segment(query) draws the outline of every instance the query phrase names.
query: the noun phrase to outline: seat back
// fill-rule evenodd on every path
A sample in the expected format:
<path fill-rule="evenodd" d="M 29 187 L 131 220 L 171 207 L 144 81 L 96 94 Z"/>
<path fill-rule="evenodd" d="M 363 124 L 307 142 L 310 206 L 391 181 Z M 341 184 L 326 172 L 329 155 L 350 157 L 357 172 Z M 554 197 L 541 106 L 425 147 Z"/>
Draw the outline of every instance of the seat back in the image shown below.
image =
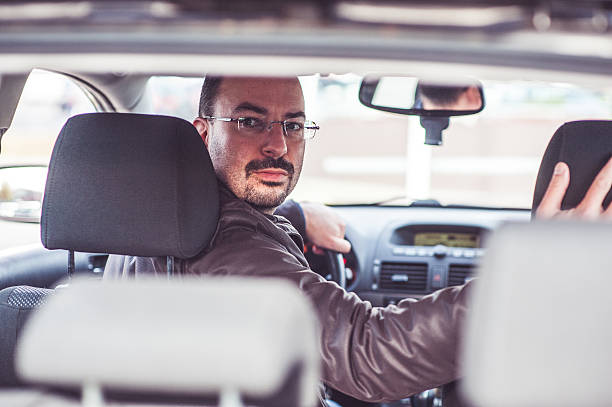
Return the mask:
<path fill-rule="evenodd" d="M 315 404 L 319 370 L 317 320 L 310 303 L 300 291 L 288 282 L 267 279 L 218 277 L 166 281 L 158 279 L 104 282 L 78 281 L 59 291 L 34 315 L 26 326 L 18 348 L 17 363 L 19 372 L 31 381 L 54 386 L 86 386 L 89 390 L 125 399 L 142 400 L 138 395 L 154 394 L 157 400 L 204 402 L 217 393 L 227 403 L 240 395 L 251 404 L 270 406 L 311 406 Z"/>
<path fill-rule="evenodd" d="M 0 387 L 14 387 L 23 385 L 16 375 L 14 363 L 16 344 L 20 336 L 21 331 L 25 323 L 32 313 L 33 310 L 37 309 L 46 302 L 48 296 L 55 291 L 54 290 L 25 286 L 16 286 L 0 290 L 0 320 L 2 323 L 2 329 L 0 329 Z"/>
<path fill-rule="evenodd" d="M 480 278 L 473 293 L 472 311 L 469 316 L 463 359 L 465 373 L 464 388 L 473 406 L 544 406 L 609 405 L 612 395 L 609 379 L 612 375 L 612 354 L 609 350 L 612 339 L 612 326 L 609 319 L 612 314 L 612 297 L 609 290 L 612 285 L 612 226 L 606 223 L 534 222 L 530 224 L 506 225 L 493 234 L 479 273 Z"/>

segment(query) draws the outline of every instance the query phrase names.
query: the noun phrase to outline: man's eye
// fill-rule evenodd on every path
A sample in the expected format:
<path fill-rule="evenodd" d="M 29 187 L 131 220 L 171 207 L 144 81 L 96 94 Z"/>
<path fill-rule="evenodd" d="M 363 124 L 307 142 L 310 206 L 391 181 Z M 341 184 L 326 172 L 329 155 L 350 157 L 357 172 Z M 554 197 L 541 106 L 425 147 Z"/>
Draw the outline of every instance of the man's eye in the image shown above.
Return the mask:
<path fill-rule="evenodd" d="M 257 129 L 262 127 L 262 122 L 260 119 L 249 117 L 245 118 L 241 118 L 240 121 L 241 126 L 246 129 Z"/>
<path fill-rule="evenodd" d="M 301 131 L 304 127 L 304 125 L 302 123 L 298 122 L 285 122 L 285 127 L 287 131 Z"/>

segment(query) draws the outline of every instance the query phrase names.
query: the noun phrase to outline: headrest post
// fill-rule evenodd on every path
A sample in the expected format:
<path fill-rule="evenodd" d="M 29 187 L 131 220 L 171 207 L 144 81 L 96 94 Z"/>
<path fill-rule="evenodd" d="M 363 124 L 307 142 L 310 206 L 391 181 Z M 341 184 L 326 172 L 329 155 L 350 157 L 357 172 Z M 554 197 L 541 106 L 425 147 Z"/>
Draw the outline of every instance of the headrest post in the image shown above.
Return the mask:
<path fill-rule="evenodd" d="M 75 263 L 74 252 L 73 250 L 69 250 L 68 253 L 68 278 L 71 279 L 73 277 L 75 269 Z"/>
<path fill-rule="evenodd" d="M 174 257 L 172 256 L 167 256 L 167 275 L 168 279 L 171 279 L 174 273 Z"/>
<path fill-rule="evenodd" d="M 103 407 L 105 403 L 103 393 L 100 385 L 88 382 L 84 382 L 82 387 L 81 394 L 81 403 L 83 407 Z"/>
<path fill-rule="evenodd" d="M 232 389 L 225 389 L 221 391 L 220 396 L 219 403 L 219 407 L 242 407 L 244 406 L 241 399 L 240 394 L 236 390 Z"/>

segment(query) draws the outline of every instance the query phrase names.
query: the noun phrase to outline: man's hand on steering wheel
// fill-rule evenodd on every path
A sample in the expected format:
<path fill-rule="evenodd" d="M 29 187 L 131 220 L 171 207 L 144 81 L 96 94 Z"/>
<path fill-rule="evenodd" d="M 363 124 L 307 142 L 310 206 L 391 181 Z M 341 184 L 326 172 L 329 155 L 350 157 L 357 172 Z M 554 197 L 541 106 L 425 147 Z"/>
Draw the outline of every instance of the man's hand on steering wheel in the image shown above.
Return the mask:
<path fill-rule="evenodd" d="M 306 225 L 306 238 L 313 246 L 313 251 L 317 254 L 323 254 L 324 249 L 336 252 L 345 253 L 349 253 L 351 248 L 350 244 L 344 237 L 346 224 L 342 218 L 330 208 L 322 204 L 303 202 L 300 205 L 303 211 Z"/>

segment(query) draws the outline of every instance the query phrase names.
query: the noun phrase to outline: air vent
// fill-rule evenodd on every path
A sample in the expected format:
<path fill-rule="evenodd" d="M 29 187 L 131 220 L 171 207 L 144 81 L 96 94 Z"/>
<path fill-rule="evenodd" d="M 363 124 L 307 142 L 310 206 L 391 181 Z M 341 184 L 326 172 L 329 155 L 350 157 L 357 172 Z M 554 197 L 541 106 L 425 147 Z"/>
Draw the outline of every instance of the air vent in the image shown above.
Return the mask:
<path fill-rule="evenodd" d="M 470 264 L 451 264 L 449 267 L 449 271 L 448 286 L 456 286 L 465 284 L 472 277 L 473 273 L 474 265 Z"/>
<path fill-rule="evenodd" d="M 422 291 L 426 290 L 427 284 L 427 275 L 428 267 L 427 263 L 409 263 L 387 262 L 383 262 L 381 268 L 379 288 L 384 289 L 392 289 L 400 291 Z"/>

